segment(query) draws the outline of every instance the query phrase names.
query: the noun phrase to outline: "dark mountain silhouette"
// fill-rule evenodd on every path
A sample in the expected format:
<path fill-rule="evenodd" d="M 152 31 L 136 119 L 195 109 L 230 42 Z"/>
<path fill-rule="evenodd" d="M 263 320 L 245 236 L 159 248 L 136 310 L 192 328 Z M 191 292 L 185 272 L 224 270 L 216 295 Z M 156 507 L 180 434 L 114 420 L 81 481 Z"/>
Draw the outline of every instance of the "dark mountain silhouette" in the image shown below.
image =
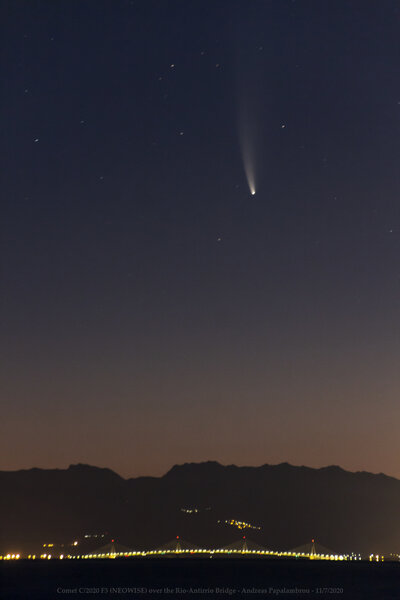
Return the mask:
<path fill-rule="evenodd" d="M 338 552 L 386 553 L 400 551 L 400 524 L 398 520 L 398 508 L 400 504 L 400 481 L 382 474 L 352 473 L 335 466 L 318 469 L 291 466 L 287 463 L 257 467 L 222 466 L 216 462 L 176 465 L 162 477 L 142 477 L 125 480 L 110 470 L 84 465 L 73 465 L 65 470 L 47 470 L 35 469 L 0 473 L 0 552 L 37 550 L 45 543 L 54 543 L 56 548 L 67 548 L 75 539 L 80 541 L 79 548 L 100 545 L 98 538 L 89 538 L 84 535 L 107 534 L 101 539 L 104 544 L 112 539 L 134 549 L 155 548 L 178 535 L 201 547 L 220 547 L 232 543 L 244 535 L 268 549 L 288 550 L 306 543 L 312 539 Z M 262 529 L 240 529 L 224 522 L 232 520 L 241 521 Z"/>

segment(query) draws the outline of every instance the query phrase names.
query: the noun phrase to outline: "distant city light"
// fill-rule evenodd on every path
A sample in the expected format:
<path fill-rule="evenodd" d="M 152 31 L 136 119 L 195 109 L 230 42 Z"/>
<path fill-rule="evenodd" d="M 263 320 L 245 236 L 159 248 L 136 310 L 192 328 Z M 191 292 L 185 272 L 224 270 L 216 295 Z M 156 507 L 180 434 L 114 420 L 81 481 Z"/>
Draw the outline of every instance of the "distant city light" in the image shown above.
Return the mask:
<path fill-rule="evenodd" d="M 239 521 L 235 519 L 227 519 L 229 520 L 224 520 L 223 523 L 231 526 L 235 527 L 240 530 L 246 529 L 261 530 L 261 526 L 252 525 L 252 524 L 245 522 Z M 218 521 L 219 524 L 222 521 Z"/>

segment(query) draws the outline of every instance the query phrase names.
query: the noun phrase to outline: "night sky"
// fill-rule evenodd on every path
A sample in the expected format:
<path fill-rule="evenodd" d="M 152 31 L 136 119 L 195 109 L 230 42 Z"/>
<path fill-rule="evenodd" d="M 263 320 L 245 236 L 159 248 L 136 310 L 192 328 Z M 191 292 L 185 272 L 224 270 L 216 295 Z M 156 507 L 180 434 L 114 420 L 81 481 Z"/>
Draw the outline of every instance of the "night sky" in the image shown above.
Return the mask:
<path fill-rule="evenodd" d="M 400 141 L 400 3 L 396 0 L 251 0 L 2 0 L 0 5 L 1 97 L 1 227 L 1 380 L 0 469 L 63 468 L 77 461 L 110 468 L 124 476 L 161 475 L 176 463 L 211 460 L 242 465 L 287 462 L 315 467 L 336 464 L 350 470 L 380 471 L 399 477 L 400 427 Z M 254 180 L 256 195 L 251 195 L 245 169 Z"/>

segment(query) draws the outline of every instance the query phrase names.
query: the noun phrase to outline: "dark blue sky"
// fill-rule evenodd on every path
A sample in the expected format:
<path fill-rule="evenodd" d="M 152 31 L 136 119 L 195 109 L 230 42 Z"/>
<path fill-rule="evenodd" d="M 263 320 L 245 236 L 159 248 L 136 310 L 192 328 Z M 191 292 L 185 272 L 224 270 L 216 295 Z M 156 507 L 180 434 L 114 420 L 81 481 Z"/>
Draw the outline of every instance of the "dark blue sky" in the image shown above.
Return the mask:
<path fill-rule="evenodd" d="M 198 1 L 154 0 L 1 1 L 1 57 L 1 367 L 4 406 L 0 469 L 64 466 L 76 461 L 112 467 L 123 475 L 160 474 L 176 462 L 215 459 L 225 463 L 254 464 L 286 461 L 314 466 L 336 463 L 348 468 L 400 474 L 396 457 L 399 453 L 400 245 L 399 171 L 400 93 L 400 7 L 397 1 Z M 257 194 L 250 196 L 242 158 L 250 152 Z"/>

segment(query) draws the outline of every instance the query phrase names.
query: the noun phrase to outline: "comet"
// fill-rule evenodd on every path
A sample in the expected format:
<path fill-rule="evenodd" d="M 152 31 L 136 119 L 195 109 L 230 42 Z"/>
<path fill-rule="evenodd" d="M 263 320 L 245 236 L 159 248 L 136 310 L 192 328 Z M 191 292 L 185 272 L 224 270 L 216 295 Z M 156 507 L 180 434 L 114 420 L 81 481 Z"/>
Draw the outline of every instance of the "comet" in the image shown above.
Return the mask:
<path fill-rule="evenodd" d="M 249 190 L 251 195 L 254 196 L 256 193 L 256 181 L 254 151 L 254 143 L 252 143 L 252 137 L 250 134 L 248 127 L 242 127 L 240 133 L 240 144 L 243 163 L 244 170 Z"/>
<path fill-rule="evenodd" d="M 260 128 L 257 116 L 259 112 L 257 94 L 250 95 L 248 89 L 244 88 L 239 91 L 238 106 L 238 132 L 240 151 L 245 175 L 251 196 L 256 195 L 256 170 L 259 141 L 259 130 Z"/>
<path fill-rule="evenodd" d="M 248 39 L 243 36 L 241 20 L 237 14 L 236 25 L 237 39 L 236 50 L 236 94 L 235 94 L 237 114 L 238 139 L 243 168 L 250 195 L 255 196 L 257 189 L 257 179 L 260 155 L 260 145 L 262 138 L 263 125 L 261 117 L 264 112 L 264 98 L 262 94 L 262 73 L 257 70 L 258 65 L 254 58 L 253 52 Z M 259 73 L 255 78 L 250 74 Z M 252 64 L 249 66 L 249 58 Z"/>

